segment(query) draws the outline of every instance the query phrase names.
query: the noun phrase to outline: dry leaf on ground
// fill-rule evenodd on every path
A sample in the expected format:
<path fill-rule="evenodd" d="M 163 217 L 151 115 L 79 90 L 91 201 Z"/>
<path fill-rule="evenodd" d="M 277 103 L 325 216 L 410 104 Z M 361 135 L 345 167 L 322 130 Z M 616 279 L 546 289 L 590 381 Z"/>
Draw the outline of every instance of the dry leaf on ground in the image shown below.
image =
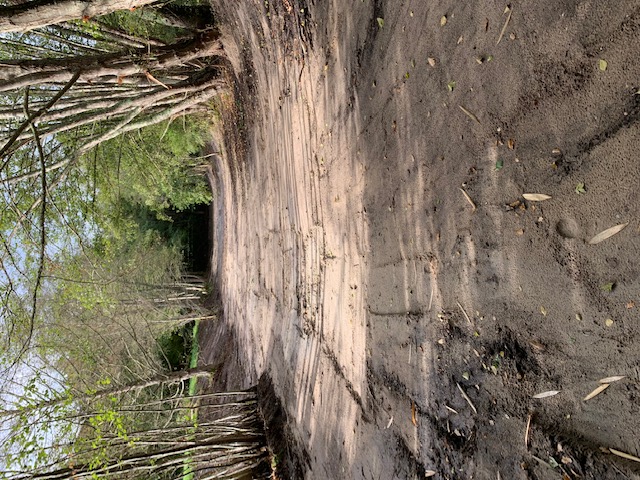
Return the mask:
<path fill-rule="evenodd" d="M 599 233 L 589 240 L 588 243 L 589 245 L 597 244 L 607 239 L 623 230 L 629 223 L 629 222 L 617 225 L 609 228 Z"/>
<path fill-rule="evenodd" d="M 547 391 L 539 393 L 533 396 L 534 399 L 541 399 L 557 395 L 561 391 L 552 390 L 551 391 Z"/>
<path fill-rule="evenodd" d="M 606 383 L 607 384 L 613 383 L 623 379 L 627 377 L 625 376 L 611 376 L 599 380 L 599 383 L 604 384 Z"/>
<path fill-rule="evenodd" d="M 586 396 L 583 399 L 584 402 L 593 398 L 601 393 L 611 385 L 609 383 L 605 383 L 600 385 L 591 392 Z"/>
<path fill-rule="evenodd" d="M 553 198 L 550 196 L 545 194 L 533 193 L 526 193 L 522 195 L 526 200 L 533 201 L 543 201 Z"/>

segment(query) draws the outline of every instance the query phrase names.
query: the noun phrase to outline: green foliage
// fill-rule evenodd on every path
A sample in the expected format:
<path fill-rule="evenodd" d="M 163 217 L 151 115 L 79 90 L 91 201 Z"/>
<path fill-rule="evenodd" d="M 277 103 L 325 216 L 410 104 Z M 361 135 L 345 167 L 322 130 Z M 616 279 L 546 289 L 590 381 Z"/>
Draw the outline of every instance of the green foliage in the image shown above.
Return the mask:
<path fill-rule="evenodd" d="M 169 220 L 168 210 L 182 211 L 193 205 L 210 202 L 211 197 L 209 188 L 203 176 L 195 173 L 194 168 L 202 162 L 195 158 L 205 142 L 207 133 L 205 120 L 190 117 L 166 122 L 148 127 L 137 132 L 128 133 L 104 143 L 85 162 L 87 173 L 94 173 L 100 202 L 109 206 L 109 210 L 121 213 L 132 213 L 133 208 L 145 208 L 163 220 Z"/>
<path fill-rule="evenodd" d="M 191 351 L 193 339 L 193 323 L 189 323 L 170 332 L 166 332 L 161 335 L 158 340 L 156 353 L 167 370 L 175 371 L 183 369 L 187 367 L 191 367 L 190 363 Z"/>

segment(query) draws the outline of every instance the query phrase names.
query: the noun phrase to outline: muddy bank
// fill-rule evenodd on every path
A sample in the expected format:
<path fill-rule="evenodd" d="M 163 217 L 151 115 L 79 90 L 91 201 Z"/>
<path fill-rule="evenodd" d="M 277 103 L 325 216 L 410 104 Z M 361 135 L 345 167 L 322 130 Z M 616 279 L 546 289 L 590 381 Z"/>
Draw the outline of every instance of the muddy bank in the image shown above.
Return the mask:
<path fill-rule="evenodd" d="M 224 128 L 218 139 L 221 155 L 213 161 L 216 221 L 214 268 L 226 317 L 236 336 L 247 385 L 267 374 L 288 418 L 294 440 L 302 446 L 305 478 L 423 478 L 430 472 L 445 478 L 639 478 L 638 464 L 613 455 L 608 449 L 640 455 L 638 408 L 640 375 L 638 293 L 640 285 L 638 212 L 640 87 L 640 3 L 628 1 L 606 6 L 584 1 L 501 4 L 446 2 L 304 2 L 281 0 L 267 3 L 239 2 L 230 10 L 221 2 L 212 2 L 221 25 L 237 95 L 223 103 Z M 602 377 L 626 375 L 592 400 L 583 400 Z M 587 242 L 599 231 L 628 222 L 626 229 L 594 246 Z M 550 195 L 545 202 L 524 200 L 524 192 Z M 533 399 L 534 393 L 559 390 L 553 398 Z"/>

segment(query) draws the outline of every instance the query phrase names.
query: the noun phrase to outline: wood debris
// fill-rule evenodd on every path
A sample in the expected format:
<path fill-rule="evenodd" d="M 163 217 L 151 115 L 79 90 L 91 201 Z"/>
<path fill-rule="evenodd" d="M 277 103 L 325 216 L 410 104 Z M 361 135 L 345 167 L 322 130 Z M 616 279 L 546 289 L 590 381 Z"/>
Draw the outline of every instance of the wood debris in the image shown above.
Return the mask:
<path fill-rule="evenodd" d="M 464 391 L 458 382 L 457 384 L 456 382 L 457 387 L 459 390 L 462 396 L 467 402 L 474 412 L 475 413 L 477 414 L 477 410 L 473 403 L 466 393 Z"/>
<path fill-rule="evenodd" d="M 461 187 L 459 187 L 460 190 L 463 194 L 468 203 L 472 206 L 472 211 L 475 211 L 477 207 L 467 192 Z"/>
<path fill-rule="evenodd" d="M 507 13 L 507 17 L 504 24 L 497 41 L 496 44 L 497 46 L 501 41 L 506 31 L 512 15 L 512 10 L 510 6 L 506 6 L 504 13 Z"/>
<path fill-rule="evenodd" d="M 627 453 L 611 448 L 609 448 L 610 453 L 611 453 L 625 459 L 633 461 L 640 463 L 640 458 L 636 456 Z"/>

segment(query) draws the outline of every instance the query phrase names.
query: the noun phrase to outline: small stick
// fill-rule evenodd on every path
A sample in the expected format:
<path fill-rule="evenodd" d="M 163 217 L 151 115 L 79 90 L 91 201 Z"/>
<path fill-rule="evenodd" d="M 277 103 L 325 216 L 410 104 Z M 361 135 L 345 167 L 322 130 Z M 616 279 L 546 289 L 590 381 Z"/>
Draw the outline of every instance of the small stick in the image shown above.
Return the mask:
<path fill-rule="evenodd" d="M 411 364 L 412 346 L 412 343 L 409 343 L 409 353 L 408 364 Z"/>
<path fill-rule="evenodd" d="M 528 416 L 526 429 L 525 434 L 525 446 L 528 450 L 529 435 L 531 422 L 532 418 L 532 414 L 529 414 Z"/>
<path fill-rule="evenodd" d="M 474 412 L 477 414 L 477 410 L 473 403 L 466 393 L 464 391 L 458 382 L 457 384 L 456 382 L 457 387 L 461 393 L 463 397 L 467 402 Z"/>
<path fill-rule="evenodd" d="M 499 44 L 503 37 L 506 32 L 507 27 L 510 21 L 510 20 L 512 13 L 512 9 L 509 7 L 507 7 L 508 11 L 508 15 L 504 25 L 502 29 L 496 44 L 497 45 Z"/>
<path fill-rule="evenodd" d="M 462 312 L 464 316 L 470 325 L 472 324 L 470 318 L 462 306 L 459 302 L 456 302 L 458 306 Z"/>
<path fill-rule="evenodd" d="M 618 450 L 609 447 L 609 451 L 613 454 L 625 459 L 633 461 L 638 462 L 640 463 L 640 458 Z"/>
<path fill-rule="evenodd" d="M 469 195 L 463 188 L 459 187 L 460 190 L 463 194 L 465 198 L 472 207 L 472 211 L 475 211 L 477 207 Z"/>
<path fill-rule="evenodd" d="M 455 414 L 458 414 L 458 412 L 454 409 L 445 404 L 445 408 L 451 412 Z"/>
<path fill-rule="evenodd" d="M 470 118 L 479 124 L 481 123 L 478 118 L 478 117 L 461 105 L 459 105 L 459 108 Z"/>
<path fill-rule="evenodd" d="M 389 429 L 391 426 L 393 422 L 394 418 L 395 417 L 391 416 L 388 422 L 386 429 Z"/>
<path fill-rule="evenodd" d="M 434 287 L 432 282 L 431 289 L 431 293 L 429 303 L 428 311 L 431 311 L 433 298 L 434 292 Z"/>

